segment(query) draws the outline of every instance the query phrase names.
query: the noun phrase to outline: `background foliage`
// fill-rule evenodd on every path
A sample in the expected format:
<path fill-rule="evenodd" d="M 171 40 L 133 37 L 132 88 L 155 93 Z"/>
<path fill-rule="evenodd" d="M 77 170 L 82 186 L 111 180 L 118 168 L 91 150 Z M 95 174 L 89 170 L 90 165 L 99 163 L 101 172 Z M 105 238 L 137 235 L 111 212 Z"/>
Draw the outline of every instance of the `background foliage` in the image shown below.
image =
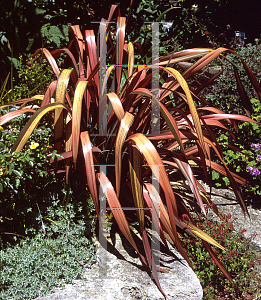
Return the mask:
<path fill-rule="evenodd" d="M 93 1 L 78 0 L 70 1 L 55 0 L 51 1 L 43 0 L 17 0 L 13 1 L 1 1 L 2 8 L 0 14 L 0 60 L 3 70 L 2 74 L 6 74 L 10 69 L 11 59 L 16 69 L 19 65 L 19 56 L 34 51 L 42 46 L 46 46 L 50 49 L 56 47 L 64 47 L 69 40 L 67 26 L 78 24 L 83 28 L 89 27 L 90 22 L 98 22 L 107 15 L 108 9 L 112 4 L 118 4 L 123 15 L 129 15 L 129 21 L 128 32 L 132 41 L 138 41 L 149 47 L 150 41 L 150 33 L 147 26 L 144 22 L 158 21 L 165 22 L 173 22 L 172 28 L 167 32 L 161 31 L 161 46 L 173 51 L 176 46 L 180 48 L 193 47 L 202 47 L 211 45 L 228 45 L 236 30 L 245 31 L 249 42 L 253 42 L 255 38 L 260 38 L 261 23 L 258 13 L 261 9 L 261 4 L 253 0 L 246 1 L 218 0 L 213 1 L 199 0 L 167 0 L 132 1 L 132 7 L 130 11 L 130 2 L 119 2 L 111 0 L 105 1 L 101 0 Z M 94 29 L 98 29 L 98 24 L 92 23 Z M 1 82 L 5 79 L 5 75 L 1 75 Z"/>
<path fill-rule="evenodd" d="M 238 125 L 238 131 L 230 126 L 230 131 L 236 138 L 234 139 L 230 134 L 218 131 L 216 133 L 218 137 L 218 141 L 223 145 L 224 155 L 224 159 L 228 166 L 235 172 L 239 174 L 244 174 L 244 176 L 249 182 L 249 186 L 242 187 L 248 200 L 255 202 L 255 205 L 260 205 L 259 196 L 261 192 L 260 189 L 261 184 L 260 180 L 260 176 L 253 176 L 247 172 L 247 166 L 255 167 L 260 164 L 256 160 L 257 153 L 251 148 L 251 144 L 258 144 L 260 141 L 260 125 L 246 122 Z M 233 67 L 228 61 L 224 60 L 222 66 L 223 73 L 216 79 L 213 85 L 206 88 L 201 95 L 205 97 L 210 103 L 214 103 L 224 111 L 229 113 L 244 114 L 242 107 L 239 100 L 239 95 L 237 89 L 237 84 L 232 75 L 233 71 Z M 244 46 L 238 44 L 234 45 L 238 54 L 244 59 L 255 75 L 258 82 L 261 83 L 261 72 L 259 67 L 261 59 L 261 49 L 259 45 L 248 44 Z M 260 123 L 260 118 L 261 108 L 259 100 L 255 99 L 255 93 L 251 86 L 249 79 L 238 57 L 231 55 L 225 57 L 231 62 L 237 66 L 246 92 L 251 101 L 252 105 L 251 118 Z M 213 170 L 213 178 L 217 186 L 229 186 L 231 181 L 226 177 L 222 176 Z M 236 148 L 233 148 L 224 145 L 232 145 Z M 236 151 L 237 147 L 240 151 Z"/>

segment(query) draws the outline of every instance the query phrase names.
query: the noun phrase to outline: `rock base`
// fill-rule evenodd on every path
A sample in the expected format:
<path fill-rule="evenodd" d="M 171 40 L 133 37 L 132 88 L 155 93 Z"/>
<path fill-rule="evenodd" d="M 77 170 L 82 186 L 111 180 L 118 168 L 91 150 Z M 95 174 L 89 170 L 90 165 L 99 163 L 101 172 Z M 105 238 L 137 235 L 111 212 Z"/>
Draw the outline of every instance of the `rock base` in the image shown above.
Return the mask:
<path fill-rule="evenodd" d="M 115 247 L 111 243 L 107 243 L 107 251 L 99 245 L 97 252 L 98 260 L 90 269 L 86 269 L 83 280 L 76 280 L 71 284 L 67 284 L 64 289 L 58 289 L 53 293 L 44 297 L 38 297 L 37 300 L 78 300 L 82 299 L 109 300 L 130 300 L 134 299 L 147 300 L 161 300 L 165 299 L 152 279 L 146 267 L 141 262 L 138 256 L 125 239 L 116 234 L 114 239 Z M 168 299 L 185 300 L 201 300 L 203 296 L 202 288 L 198 279 L 193 271 L 179 253 L 170 246 L 172 255 L 156 252 L 155 254 L 160 256 L 161 267 L 168 271 L 165 273 L 158 273 L 160 284 Z"/>

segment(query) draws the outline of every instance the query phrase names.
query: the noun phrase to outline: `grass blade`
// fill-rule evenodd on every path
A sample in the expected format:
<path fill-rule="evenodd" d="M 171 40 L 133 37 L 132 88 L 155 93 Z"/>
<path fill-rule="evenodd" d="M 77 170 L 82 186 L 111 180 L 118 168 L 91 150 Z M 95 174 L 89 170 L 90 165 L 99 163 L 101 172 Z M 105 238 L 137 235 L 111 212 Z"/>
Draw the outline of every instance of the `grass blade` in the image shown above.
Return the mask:
<path fill-rule="evenodd" d="M 122 66 L 123 60 L 123 50 L 125 38 L 125 31 L 126 19 L 125 17 L 121 17 L 117 19 L 117 24 L 116 43 L 116 76 L 117 86 L 116 90 L 118 95 L 119 93 L 121 81 Z"/>
<path fill-rule="evenodd" d="M 140 228 L 140 232 L 142 233 L 144 229 L 144 211 L 143 209 L 144 205 L 143 192 L 142 175 L 142 158 L 140 153 L 137 149 L 136 147 L 131 146 L 130 148 L 130 152 L 129 169 L 131 181 L 131 187 L 134 201 L 136 208 L 137 216 Z"/>

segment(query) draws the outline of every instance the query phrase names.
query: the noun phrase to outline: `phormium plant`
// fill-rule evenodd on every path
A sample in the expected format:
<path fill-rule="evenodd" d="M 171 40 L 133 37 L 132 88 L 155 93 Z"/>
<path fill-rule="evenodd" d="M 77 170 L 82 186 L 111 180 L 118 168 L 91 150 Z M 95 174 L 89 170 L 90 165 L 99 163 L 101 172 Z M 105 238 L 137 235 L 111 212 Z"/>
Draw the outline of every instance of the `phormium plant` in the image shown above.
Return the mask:
<path fill-rule="evenodd" d="M 223 48 L 215 49 L 188 49 L 159 58 L 153 57 L 153 62 L 144 66 L 144 60 L 134 62 L 135 45 L 139 51 L 140 46 L 127 41 L 125 34 L 126 18 L 119 16 L 119 11 L 114 4 L 111 9 L 108 19 L 101 22 L 98 48 L 93 30 L 85 30 L 83 34 L 78 26 L 70 26 L 69 31 L 71 41 L 67 49 L 60 49 L 50 52 L 44 48 L 38 50 L 35 54 L 41 52 L 45 55 L 57 77 L 48 87 L 45 94 L 26 99 L 18 100 L 5 105 L 21 105 L 17 111 L 7 113 L 1 117 L 0 123 L 1 127 L 11 119 L 25 113 L 33 113 L 14 143 L 10 152 L 20 152 L 26 144 L 29 137 L 43 116 L 54 122 L 54 139 L 49 151 L 56 150 L 60 156 L 50 160 L 50 169 L 57 172 L 65 172 L 66 181 L 72 169 L 79 170 L 85 163 L 86 177 L 82 176 L 83 184 L 87 182 L 95 207 L 97 215 L 100 215 L 97 178 L 106 197 L 108 205 L 120 229 L 130 243 L 139 254 L 142 260 L 151 270 L 158 287 L 164 296 L 157 277 L 158 266 L 155 265 L 150 246 L 150 237 L 145 220 L 145 214 L 150 217 L 151 223 L 158 231 L 163 243 L 167 246 L 165 235 L 167 233 L 188 264 L 192 265 L 177 232 L 185 228 L 187 232 L 201 238 L 205 247 L 213 260 L 231 282 L 231 277 L 209 244 L 225 250 L 223 246 L 195 225 L 191 211 L 197 207 L 205 213 L 204 203 L 215 209 L 210 201 L 206 192 L 193 173 L 200 170 L 207 179 L 209 167 L 227 176 L 230 180 L 238 201 L 244 213 L 248 214 L 238 184 L 246 184 L 246 180 L 229 170 L 223 159 L 222 151 L 213 132 L 213 126 L 227 131 L 226 123 L 236 126 L 236 120 L 255 122 L 246 116 L 226 113 L 214 107 L 197 94 L 213 81 L 213 76 L 206 82 L 201 82 L 198 73 L 220 55 L 230 50 Z M 144 245 L 145 257 L 138 249 L 133 238 L 123 207 L 136 207 L 130 218 L 138 219 L 139 231 Z M 244 108 L 248 111 L 250 104 L 235 66 L 234 71 Z M 259 98 L 261 90 L 252 72 L 242 59 L 244 66 Z M 193 65 L 181 73 L 172 66 L 182 61 L 192 61 Z M 60 72 L 55 60 L 64 52 L 68 55 L 64 62 L 67 68 Z M 40 108 L 34 112 L 30 109 L 22 106 L 38 99 Z M 110 35 L 110 27 L 113 16 L 118 16 L 115 35 Z M 152 181 L 153 176 L 161 187 L 159 194 Z M 220 163 L 211 161 L 213 152 L 217 155 Z M 51 101 L 55 91 L 55 103 Z M 193 89 L 188 88 L 193 81 Z M 160 227 L 158 219 L 160 209 Z"/>

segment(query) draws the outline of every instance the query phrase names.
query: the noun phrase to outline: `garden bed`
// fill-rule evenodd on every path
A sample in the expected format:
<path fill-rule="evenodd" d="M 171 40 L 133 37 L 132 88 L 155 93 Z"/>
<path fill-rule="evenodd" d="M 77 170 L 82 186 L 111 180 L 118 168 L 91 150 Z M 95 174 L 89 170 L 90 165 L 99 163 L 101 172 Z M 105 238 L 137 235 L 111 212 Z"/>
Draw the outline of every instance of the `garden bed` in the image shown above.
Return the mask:
<path fill-rule="evenodd" d="M 230 189 L 217 189 L 213 187 L 211 189 L 211 199 L 216 205 L 219 210 L 226 216 L 230 217 L 229 221 L 232 222 L 235 232 L 242 235 L 249 242 L 249 246 L 250 246 L 248 251 L 252 252 L 256 252 L 256 258 L 253 262 L 253 266 L 248 269 L 247 273 L 251 273 L 255 276 L 253 281 L 249 283 L 252 288 L 253 294 L 251 295 L 246 294 L 244 299 L 260 299 L 261 273 L 261 228 L 261 210 L 259 206 L 254 203 L 250 204 L 248 202 L 247 206 L 250 217 L 250 220 L 247 216 L 245 217 L 236 199 L 234 192 Z M 221 222 L 220 218 L 211 210 L 208 210 L 208 219 L 212 222 L 219 223 Z M 209 194 L 210 192 L 210 187 L 202 182 L 201 183 L 202 185 Z"/>

